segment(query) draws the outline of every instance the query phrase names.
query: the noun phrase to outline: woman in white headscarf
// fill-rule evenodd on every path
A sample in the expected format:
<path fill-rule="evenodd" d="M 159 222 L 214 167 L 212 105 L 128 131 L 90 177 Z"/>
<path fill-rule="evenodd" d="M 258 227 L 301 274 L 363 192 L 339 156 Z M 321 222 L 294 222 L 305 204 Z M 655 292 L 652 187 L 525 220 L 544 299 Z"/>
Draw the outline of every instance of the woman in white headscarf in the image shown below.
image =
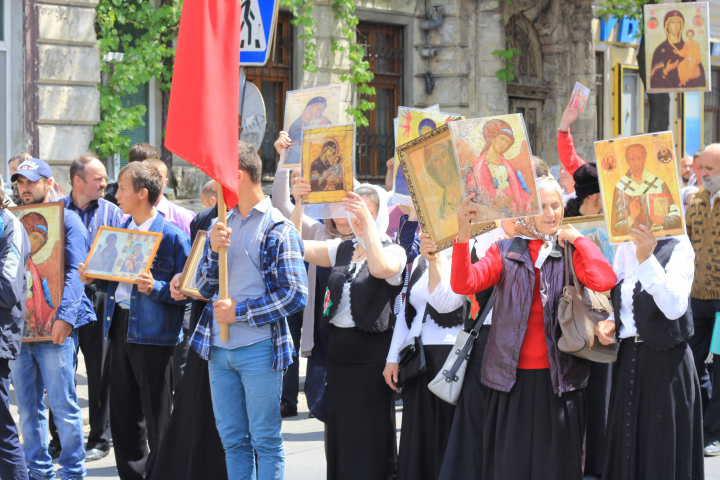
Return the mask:
<path fill-rule="evenodd" d="M 386 193 L 383 189 L 364 183 L 342 202 L 348 213 L 355 238 L 305 242 L 305 261 L 323 267 L 332 267 L 323 305 L 323 321 L 328 322 L 330 331 L 326 363 L 329 404 L 327 439 L 327 480 L 359 480 L 391 478 L 394 470 L 393 460 L 396 451 L 395 430 L 392 400 L 393 392 L 383 380 L 383 372 L 392 337 L 390 325 L 394 299 L 402 289 L 406 257 L 404 249 L 390 240 L 385 233 L 389 222 Z"/>

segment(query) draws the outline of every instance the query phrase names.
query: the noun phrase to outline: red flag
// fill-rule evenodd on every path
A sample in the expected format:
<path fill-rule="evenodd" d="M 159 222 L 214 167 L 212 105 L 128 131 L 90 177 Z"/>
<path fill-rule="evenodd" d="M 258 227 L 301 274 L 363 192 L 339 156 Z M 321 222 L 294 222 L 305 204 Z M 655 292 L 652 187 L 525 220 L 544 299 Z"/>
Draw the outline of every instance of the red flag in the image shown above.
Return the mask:
<path fill-rule="evenodd" d="M 238 166 L 238 119 L 241 4 L 240 0 L 185 0 L 183 4 L 169 106 L 165 144 L 166 148 L 197 167 L 222 185 L 224 198 L 228 210 L 237 204 L 238 194 L 237 174 Z"/>

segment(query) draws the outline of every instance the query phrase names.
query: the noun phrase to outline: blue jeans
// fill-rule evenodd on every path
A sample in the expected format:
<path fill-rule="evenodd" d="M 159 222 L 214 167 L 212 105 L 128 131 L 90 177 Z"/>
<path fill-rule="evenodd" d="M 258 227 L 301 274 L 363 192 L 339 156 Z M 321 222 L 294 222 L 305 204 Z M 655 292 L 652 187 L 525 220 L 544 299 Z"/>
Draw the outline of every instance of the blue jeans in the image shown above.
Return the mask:
<path fill-rule="evenodd" d="M 16 393 L 25 456 L 31 478 L 38 480 L 48 480 L 56 478 L 51 457 L 48 452 L 48 431 L 47 410 L 43 400 L 44 392 L 47 391 L 49 407 L 53 412 L 62 445 L 62 449 L 58 462 L 60 467 L 57 473 L 61 479 L 83 478 L 86 474 L 83 423 L 74 383 L 76 360 L 77 332 L 73 331 L 63 344 L 57 345 L 50 342 L 23 343 L 18 359 L 10 362 L 11 377 Z"/>
<path fill-rule="evenodd" d="M 230 350 L 212 346 L 209 368 L 213 409 L 219 434 L 225 451 L 228 474 L 230 479 L 265 480 L 284 480 L 285 456 L 281 429 L 282 421 L 279 410 L 283 372 L 272 370 L 272 345 L 270 339 L 251 345 Z M 257 454 L 257 475 L 255 469 L 255 454 Z"/>

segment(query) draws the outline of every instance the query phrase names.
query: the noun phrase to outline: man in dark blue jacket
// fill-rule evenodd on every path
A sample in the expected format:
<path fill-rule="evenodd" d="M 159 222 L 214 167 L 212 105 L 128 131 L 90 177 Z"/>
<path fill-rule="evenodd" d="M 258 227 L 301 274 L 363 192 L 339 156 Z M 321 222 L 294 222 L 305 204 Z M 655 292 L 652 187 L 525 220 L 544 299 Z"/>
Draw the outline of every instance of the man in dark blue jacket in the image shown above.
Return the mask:
<path fill-rule="evenodd" d="M 9 410 L 9 361 L 16 359 L 20 352 L 23 331 L 26 293 L 26 264 L 30 254 L 30 245 L 28 236 L 19 220 L 10 212 L 0 206 L 0 480 L 27 480 L 28 476 L 25 458 L 19 440 L 17 428 Z M 4 194 L 0 193 L 0 197 L 4 198 Z"/>
<path fill-rule="evenodd" d="M 127 165 L 120 171 L 116 198 L 123 213 L 132 216 L 120 226 L 127 229 L 162 233 L 162 239 L 148 273 L 139 273 L 132 283 L 104 282 L 96 281 L 97 288 L 107 291 L 105 315 L 105 334 L 111 344 L 109 353 L 112 369 L 110 380 L 110 420 L 115 456 L 119 477 L 123 480 L 137 480 L 150 478 L 160 442 L 168 425 L 172 403 L 172 359 L 174 347 L 181 341 L 185 301 L 176 301 L 171 297 L 170 282 L 174 276 L 182 271 L 190 251 L 190 237 L 163 217 L 154 207 L 162 191 L 163 181 L 158 169 L 145 163 L 134 162 Z M 84 276 L 84 265 L 80 264 L 81 280 L 88 284 L 93 280 Z"/>
<path fill-rule="evenodd" d="M 64 209 L 64 287 L 62 296 L 52 327 L 52 342 L 35 342 L 22 344 L 18 358 L 10 362 L 11 378 L 15 388 L 26 460 L 31 478 L 55 479 L 54 467 L 47 445 L 48 432 L 47 409 L 39 392 L 46 391 L 50 408 L 54 414 L 63 448 L 58 459 L 60 468 L 56 475 L 62 478 L 77 478 L 85 476 L 85 453 L 82 415 L 77 399 L 74 380 L 76 364 L 77 338 L 77 328 L 97 320 L 92 305 L 84 292 L 84 287 L 77 274 L 78 264 L 85 260 L 88 233 L 79 216 L 70 210 Z M 48 203 L 53 182 L 50 168 L 46 162 L 38 159 L 28 159 L 21 164 L 10 180 L 17 183 L 20 200 L 25 205 Z"/>

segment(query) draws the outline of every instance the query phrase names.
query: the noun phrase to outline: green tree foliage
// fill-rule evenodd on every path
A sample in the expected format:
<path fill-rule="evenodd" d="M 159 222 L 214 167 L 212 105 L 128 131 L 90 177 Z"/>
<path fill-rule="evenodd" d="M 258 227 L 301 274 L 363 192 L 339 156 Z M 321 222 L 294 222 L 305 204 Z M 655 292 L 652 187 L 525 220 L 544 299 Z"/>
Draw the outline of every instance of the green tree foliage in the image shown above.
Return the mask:
<path fill-rule="evenodd" d="M 169 91 L 172 79 L 175 49 L 173 43 L 178 31 L 182 4 L 182 0 L 164 0 L 157 9 L 148 0 L 101 0 L 96 8 L 96 31 L 98 39 L 97 45 L 102 56 L 101 67 L 103 83 L 97 87 L 100 92 L 101 121 L 94 128 L 94 136 L 89 148 L 102 158 L 116 154 L 126 157 L 130 147 L 130 138 L 119 135 L 123 131 L 130 131 L 144 125 L 142 118 L 146 110 L 144 104 L 124 109 L 121 102 L 121 97 L 138 92 L 138 87 L 155 77 L 164 91 Z M 117 52 L 123 55 L 113 55 Z"/>

